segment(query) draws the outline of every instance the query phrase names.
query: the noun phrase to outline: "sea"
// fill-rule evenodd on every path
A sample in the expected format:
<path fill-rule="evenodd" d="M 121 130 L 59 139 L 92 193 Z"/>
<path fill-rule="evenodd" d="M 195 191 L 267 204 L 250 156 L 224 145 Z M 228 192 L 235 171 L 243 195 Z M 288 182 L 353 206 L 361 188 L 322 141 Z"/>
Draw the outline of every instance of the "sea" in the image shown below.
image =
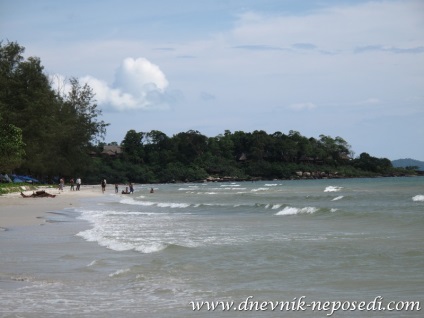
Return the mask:
<path fill-rule="evenodd" d="M 137 185 L 133 194 L 115 194 L 112 188 L 100 197 L 84 199 L 79 206 L 46 213 L 44 225 L 9 229 L 0 232 L 0 317 L 424 317 L 424 177 L 402 177 L 398 178 L 376 178 L 193 183 Z"/>

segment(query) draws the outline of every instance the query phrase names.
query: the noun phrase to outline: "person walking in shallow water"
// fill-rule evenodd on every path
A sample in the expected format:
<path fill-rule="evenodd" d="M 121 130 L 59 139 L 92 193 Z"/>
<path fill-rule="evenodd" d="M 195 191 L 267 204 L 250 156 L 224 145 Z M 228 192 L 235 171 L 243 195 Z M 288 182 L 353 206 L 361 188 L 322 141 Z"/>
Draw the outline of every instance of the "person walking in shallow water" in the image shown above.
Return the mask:
<path fill-rule="evenodd" d="M 102 193 L 104 193 L 106 188 L 106 179 L 103 179 L 101 183 L 102 191 Z"/>
<path fill-rule="evenodd" d="M 115 185 L 115 193 L 118 193 L 119 191 L 119 186 L 117 182 Z"/>

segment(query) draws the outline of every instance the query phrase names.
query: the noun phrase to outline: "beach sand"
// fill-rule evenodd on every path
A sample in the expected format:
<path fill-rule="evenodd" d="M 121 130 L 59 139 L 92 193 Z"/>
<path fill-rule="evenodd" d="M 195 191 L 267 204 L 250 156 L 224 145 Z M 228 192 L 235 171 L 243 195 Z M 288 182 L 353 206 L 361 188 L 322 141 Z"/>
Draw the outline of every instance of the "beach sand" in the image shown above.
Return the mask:
<path fill-rule="evenodd" d="M 44 190 L 50 194 L 56 195 L 54 198 L 50 197 L 35 197 L 25 198 L 20 195 L 20 193 L 13 193 L 2 195 L 0 197 L 0 228 L 4 229 L 24 226 L 39 225 L 45 223 L 44 214 L 47 212 L 55 211 L 70 207 L 77 207 L 81 199 L 90 197 L 101 196 L 102 194 L 100 185 L 88 185 L 82 186 L 80 191 L 71 191 L 69 187 L 65 187 L 64 191 L 60 191 L 56 188 L 40 187 L 36 190 Z M 21 192 L 27 195 L 31 195 L 34 190 L 28 191 L 24 190 Z"/>

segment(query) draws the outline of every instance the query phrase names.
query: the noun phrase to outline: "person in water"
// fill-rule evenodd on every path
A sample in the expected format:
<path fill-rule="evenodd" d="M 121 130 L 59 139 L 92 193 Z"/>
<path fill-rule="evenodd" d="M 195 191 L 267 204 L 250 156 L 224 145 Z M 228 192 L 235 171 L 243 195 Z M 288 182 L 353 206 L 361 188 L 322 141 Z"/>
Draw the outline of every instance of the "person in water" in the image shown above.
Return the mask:
<path fill-rule="evenodd" d="M 101 183 L 102 191 L 102 193 L 104 193 L 106 188 L 106 179 L 103 179 Z"/>

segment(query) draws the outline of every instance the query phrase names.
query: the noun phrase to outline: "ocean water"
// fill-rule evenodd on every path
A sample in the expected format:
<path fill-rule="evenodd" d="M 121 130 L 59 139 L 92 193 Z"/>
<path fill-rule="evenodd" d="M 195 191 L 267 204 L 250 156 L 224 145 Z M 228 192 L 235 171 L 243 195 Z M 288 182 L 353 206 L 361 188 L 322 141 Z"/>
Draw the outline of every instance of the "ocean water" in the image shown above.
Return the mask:
<path fill-rule="evenodd" d="M 424 306 L 424 177 L 409 178 L 348 179 L 144 185 L 136 185 L 133 195 L 108 193 L 101 197 L 84 201 L 81 207 L 47 213 L 45 225 L 0 231 L 0 317 L 311 317 L 423 317 L 424 310 L 405 310 L 407 302 L 419 302 L 420 307 Z M 360 301 L 369 308 L 359 310 Z M 153 186 L 155 193 L 148 193 Z"/>

